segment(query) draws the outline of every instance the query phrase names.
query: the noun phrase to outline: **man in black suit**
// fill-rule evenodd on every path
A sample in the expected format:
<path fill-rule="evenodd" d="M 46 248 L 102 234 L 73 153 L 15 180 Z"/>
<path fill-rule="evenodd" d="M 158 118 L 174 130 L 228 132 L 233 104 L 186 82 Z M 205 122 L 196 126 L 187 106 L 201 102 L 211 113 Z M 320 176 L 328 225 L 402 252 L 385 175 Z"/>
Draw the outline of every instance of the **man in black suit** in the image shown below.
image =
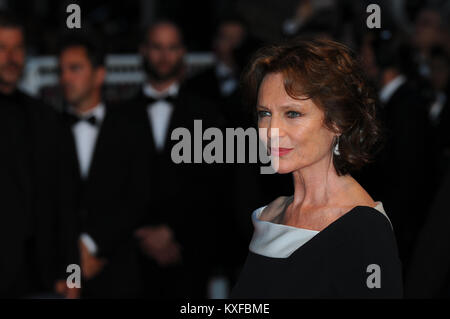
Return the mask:
<path fill-rule="evenodd" d="M 228 127 L 251 127 L 254 123 L 253 113 L 250 108 L 245 108 L 242 104 L 242 100 L 239 80 L 241 73 L 247 62 L 251 54 L 258 49 L 261 43 L 255 43 L 254 39 L 249 36 L 246 22 L 238 16 L 231 16 L 224 17 L 218 22 L 213 41 L 212 49 L 215 56 L 215 63 L 199 73 L 188 79 L 186 85 L 191 93 L 199 95 L 209 99 L 219 106 L 221 113 L 225 116 Z"/>
<path fill-rule="evenodd" d="M 430 80 L 433 87 L 434 94 L 428 113 L 431 128 L 430 135 L 430 142 L 433 146 L 433 151 L 432 156 L 434 161 L 435 171 L 435 185 L 439 185 L 446 171 L 450 156 L 450 98 L 450 57 L 443 47 L 436 47 L 431 50 L 430 57 Z"/>
<path fill-rule="evenodd" d="M 450 257 L 448 253 L 450 246 L 450 218 L 448 200 L 450 193 L 450 169 L 443 176 L 441 185 L 433 201 L 426 219 L 415 244 L 410 264 L 405 275 L 405 297 L 410 298 L 450 298 Z"/>
<path fill-rule="evenodd" d="M 435 183 L 438 187 L 429 210 L 427 219 L 415 243 L 410 265 L 406 274 L 405 296 L 411 298 L 450 298 L 450 260 L 449 256 L 450 234 L 448 230 L 450 226 L 450 214 L 448 214 L 448 199 L 450 195 L 450 131 L 450 105 L 449 101 L 450 85 L 450 58 L 442 47 L 434 47 L 430 53 L 430 68 L 431 82 L 435 91 L 435 95 L 428 114 L 432 129 L 429 143 L 434 147 L 434 152 L 430 156 L 435 167 Z"/>
<path fill-rule="evenodd" d="M 76 34 L 66 38 L 61 45 L 59 58 L 60 81 L 67 106 L 63 116 L 65 125 L 72 135 L 70 143 L 72 152 L 72 163 L 77 168 L 75 173 L 71 178 L 76 198 L 73 207 L 79 218 L 78 233 L 83 278 L 82 297 L 91 298 L 109 298 L 136 297 L 140 295 L 141 281 L 137 258 L 138 249 L 132 233 L 140 223 L 148 193 L 141 171 L 143 157 L 136 146 L 133 124 L 124 109 L 119 106 L 108 105 L 103 101 L 101 92 L 105 77 L 104 56 L 99 46 L 87 36 Z"/>
<path fill-rule="evenodd" d="M 245 105 L 239 81 L 241 74 L 252 54 L 263 44 L 249 35 L 247 23 L 240 17 L 236 15 L 222 17 L 217 25 L 212 48 L 215 55 L 215 62 L 212 66 L 188 79 L 185 86 L 191 93 L 211 100 L 213 104 L 217 105 L 222 115 L 226 120 L 226 126 L 230 128 L 255 128 L 257 124 L 254 114 L 255 106 Z M 230 255 L 222 253 L 216 257 L 218 274 L 226 277 L 229 281 L 229 286 L 233 286 L 248 253 L 248 247 L 253 231 L 253 227 L 250 216 L 254 209 L 279 196 L 293 193 L 292 178 L 290 174 L 276 174 L 264 175 L 260 174 L 260 163 L 252 164 L 247 163 L 243 164 L 228 164 L 225 169 L 227 170 L 226 177 L 221 184 L 223 192 L 227 192 L 228 196 L 227 206 L 222 206 L 224 212 L 219 215 L 225 214 L 230 217 L 225 221 L 221 221 L 218 233 L 222 232 L 222 240 L 221 244 Z M 230 228 L 237 230 L 231 238 L 227 235 Z"/>
<path fill-rule="evenodd" d="M 374 65 L 376 80 L 379 85 L 380 117 L 385 129 L 384 134 L 385 142 L 381 151 L 376 158 L 373 164 L 364 169 L 363 175 L 361 180 L 376 200 L 382 201 L 392 222 L 398 244 L 400 256 L 405 270 L 409 264 L 413 244 L 426 217 L 426 213 L 429 203 L 430 178 L 431 168 L 428 164 L 427 134 L 427 102 L 426 95 L 422 93 L 424 87 L 420 86 L 413 75 L 407 72 L 412 68 L 408 56 L 411 50 L 394 39 L 385 39 L 379 34 L 373 38 L 371 46 L 376 65 Z"/>
<path fill-rule="evenodd" d="M 146 151 L 148 176 L 152 190 L 149 194 L 151 201 L 146 222 L 135 234 L 140 241 L 143 258 L 142 262 L 146 277 L 146 297 L 170 298 L 175 297 L 204 297 L 210 262 L 209 254 L 212 249 L 218 249 L 212 244 L 216 241 L 212 217 L 221 204 L 217 201 L 219 194 L 215 186 L 220 182 L 219 171 L 214 166 L 198 163 L 175 163 L 172 158 L 172 148 L 177 142 L 171 138 L 172 131 L 177 128 L 187 128 L 193 137 L 194 119 L 202 120 L 203 130 L 211 126 L 220 127 L 224 124 L 213 104 L 208 104 L 204 98 L 190 95 L 185 89 L 183 80 L 185 68 L 184 61 L 185 49 L 180 29 L 171 21 L 160 20 L 154 23 L 145 30 L 140 52 L 142 56 L 147 79 L 135 99 L 129 103 L 129 108 L 133 110 L 141 133 L 142 148 Z"/>
<path fill-rule="evenodd" d="M 70 200 L 70 194 L 67 190 L 63 173 L 67 171 L 65 167 L 62 130 L 58 123 L 57 113 L 49 107 L 20 91 L 17 87 L 25 62 L 25 44 L 23 26 L 10 13 L 0 13 L 0 146 L 3 150 L 0 160 L 0 192 L 1 196 L 0 245 L 1 256 L 0 263 L 0 297 L 14 298 L 19 297 L 36 297 L 53 292 L 56 280 L 66 277 L 66 266 L 79 262 L 75 254 L 67 254 L 65 243 L 72 241 L 71 232 L 57 232 L 60 228 L 74 221 L 62 204 Z M 77 289 L 65 289 L 65 296 L 77 296 Z"/>
<path fill-rule="evenodd" d="M 191 79 L 191 88 L 201 94 L 206 95 L 215 100 L 225 99 L 232 96 L 237 90 L 239 86 L 239 75 L 241 66 L 239 65 L 234 56 L 234 52 L 246 39 L 248 30 L 244 21 L 238 17 L 228 17 L 223 19 L 218 23 L 213 42 L 213 50 L 216 57 L 216 61 L 214 65 L 208 68 L 195 76 Z"/>

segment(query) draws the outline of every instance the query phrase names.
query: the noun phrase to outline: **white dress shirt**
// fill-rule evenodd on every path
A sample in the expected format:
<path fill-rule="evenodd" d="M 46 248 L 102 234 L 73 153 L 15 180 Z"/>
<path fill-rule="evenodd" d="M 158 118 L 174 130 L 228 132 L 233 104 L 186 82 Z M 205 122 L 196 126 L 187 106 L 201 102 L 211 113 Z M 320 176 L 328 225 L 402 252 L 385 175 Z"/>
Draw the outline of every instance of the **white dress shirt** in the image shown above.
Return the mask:
<path fill-rule="evenodd" d="M 103 103 L 99 103 L 95 108 L 85 113 L 80 117 L 87 118 L 94 115 L 98 124 L 94 125 L 86 121 L 80 121 L 71 127 L 74 138 L 80 171 L 81 178 L 85 180 L 88 176 L 94 150 L 101 124 L 105 116 L 106 110 Z M 80 239 L 86 247 L 89 252 L 93 255 L 97 254 L 98 248 L 94 240 L 86 233 L 81 233 Z M 69 112 L 75 115 L 80 116 L 74 109 L 69 107 Z"/>
<path fill-rule="evenodd" d="M 387 103 L 392 96 L 397 90 L 400 86 L 406 82 L 406 77 L 402 75 L 399 75 L 396 77 L 382 88 L 379 94 L 379 98 L 382 103 Z"/>
<path fill-rule="evenodd" d="M 156 147 L 158 151 L 163 150 L 171 117 L 174 107 L 172 104 L 166 101 L 162 100 L 148 105 L 147 108 L 148 117 L 151 124 L 154 141 Z M 143 91 L 144 95 L 150 97 L 157 99 L 162 98 L 169 96 L 177 96 L 179 88 L 179 83 L 173 83 L 168 89 L 163 92 L 157 91 L 152 85 L 148 83 L 144 86 Z"/>
<path fill-rule="evenodd" d="M 224 78 L 226 79 L 219 82 L 221 95 L 224 96 L 228 96 L 234 92 L 238 85 L 238 80 L 234 77 L 233 72 L 229 67 L 222 62 L 218 62 L 217 66 L 216 67 L 216 74 L 219 79 Z"/>
<path fill-rule="evenodd" d="M 439 122 L 439 118 L 441 114 L 447 100 L 447 95 L 443 92 L 438 92 L 434 101 L 431 105 L 429 112 L 429 116 L 430 120 L 433 125 L 437 125 Z"/>
<path fill-rule="evenodd" d="M 80 121 L 72 126 L 72 132 L 74 137 L 80 172 L 82 179 L 86 179 L 88 176 L 94 150 L 101 123 L 103 121 L 105 114 L 105 107 L 103 103 L 99 103 L 97 106 L 88 112 L 82 114 L 82 117 L 87 118 L 91 116 L 95 117 L 98 124 L 94 125 L 86 121 Z M 73 109 L 69 108 L 69 112 L 78 116 L 80 116 Z"/>

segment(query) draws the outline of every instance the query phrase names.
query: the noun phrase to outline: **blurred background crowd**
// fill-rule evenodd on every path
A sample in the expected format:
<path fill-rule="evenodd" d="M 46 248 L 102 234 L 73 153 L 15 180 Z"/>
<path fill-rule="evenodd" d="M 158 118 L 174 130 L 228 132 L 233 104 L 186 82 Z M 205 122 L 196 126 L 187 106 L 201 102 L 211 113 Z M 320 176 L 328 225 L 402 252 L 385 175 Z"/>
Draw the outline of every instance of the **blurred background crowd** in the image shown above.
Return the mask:
<path fill-rule="evenodd" d="M 367 76 L 378 93 L 379 116 L 384 126 L 385 137 L 374 162 L 354 175 L 376 201 L 382 201 L 393 225 L 402 262 L 406 297 L 450 297 L 450 209 L 446 201 L 450 194 L 450 135 L 449 84 L 450 45 L 450 2 L 443 0 L 352 1 L 348 0 L 213 0 L 209 1 L 153 0 L 105 1 L 0 0 L 0 148 L 4 150 L 0 159 L 0 296 L 18 298 L 66 297 L 71 298 L 226 298 L 245 259 L 252 233 L 251 212 L 279 196 L 293 194 L 291 175 L 260 175 L 260 163 L 212 164 L 203 163 L 175 164 L 171 158 L 173 128 L 184 127 L 192 131 L 194 119 L 201 119 L 203 127 L 236 128 L 257 127 L 252 108 L 244 104 L 239 79 L 251 55 L 263 45 L 297 37 L 324 37 L 345 43 L 360 55 Z M 67 29 L 66 6 L 76 2 L 81 8 L 81 29 Z M 66 267 L 71 264 L 81 264 L 82 289 L 68 289 Z M 381 7 L 381 29 L 368 29 L 366 7 L 373 2 Z"/>

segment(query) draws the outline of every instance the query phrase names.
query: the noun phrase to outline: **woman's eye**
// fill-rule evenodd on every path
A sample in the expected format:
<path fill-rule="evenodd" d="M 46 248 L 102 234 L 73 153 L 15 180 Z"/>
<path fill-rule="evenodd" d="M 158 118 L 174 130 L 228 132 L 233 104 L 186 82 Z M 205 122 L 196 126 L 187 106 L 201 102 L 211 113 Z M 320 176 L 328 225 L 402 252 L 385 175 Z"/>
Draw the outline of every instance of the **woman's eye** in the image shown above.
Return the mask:
<path fill-rule="evenodd" d="M 270 112 L 266 111 L 259 111 L 257 112 L 258 118 L 261 118 L 266 116 L 270 116 Z"/>
<path fill-rule="evenodd" d="M 289 111 L 286 113 L 289 118 L 293 118 L 300 117 L 302 114 L 298 112 L 294 111 Z"/>

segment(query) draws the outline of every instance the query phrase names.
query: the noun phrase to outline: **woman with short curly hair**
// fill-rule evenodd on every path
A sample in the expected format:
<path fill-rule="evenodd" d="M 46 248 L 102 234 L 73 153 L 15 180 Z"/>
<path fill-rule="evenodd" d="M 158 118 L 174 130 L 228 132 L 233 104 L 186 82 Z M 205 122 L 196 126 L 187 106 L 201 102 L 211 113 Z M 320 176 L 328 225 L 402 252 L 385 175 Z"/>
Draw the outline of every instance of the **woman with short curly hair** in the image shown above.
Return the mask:
<path fill-rule="evenodd" d="M 233 298 L 402 298 L 402 283 L 401 266 L 392 227 L 381 202 L 376 202 L 350 174 L 370 161 L 380 139 L 380 128 L 376 115 L 376 101 L 355 54 L 347 47 L 334 41 L 321 39 L 308 40 L 297 39 L 284 44 L 265 47 L 257 52 L 243 76 L 243 85 L 250 104 L 256 109 L 260 132 L 260 136 L 266 143 L 278 173 L 292 173 L 295 190 L 293 196 L 282 196 L 253 212 L 252 219 L 255 228 L 248 256 L 239 279 L 232 292 Z"/>

